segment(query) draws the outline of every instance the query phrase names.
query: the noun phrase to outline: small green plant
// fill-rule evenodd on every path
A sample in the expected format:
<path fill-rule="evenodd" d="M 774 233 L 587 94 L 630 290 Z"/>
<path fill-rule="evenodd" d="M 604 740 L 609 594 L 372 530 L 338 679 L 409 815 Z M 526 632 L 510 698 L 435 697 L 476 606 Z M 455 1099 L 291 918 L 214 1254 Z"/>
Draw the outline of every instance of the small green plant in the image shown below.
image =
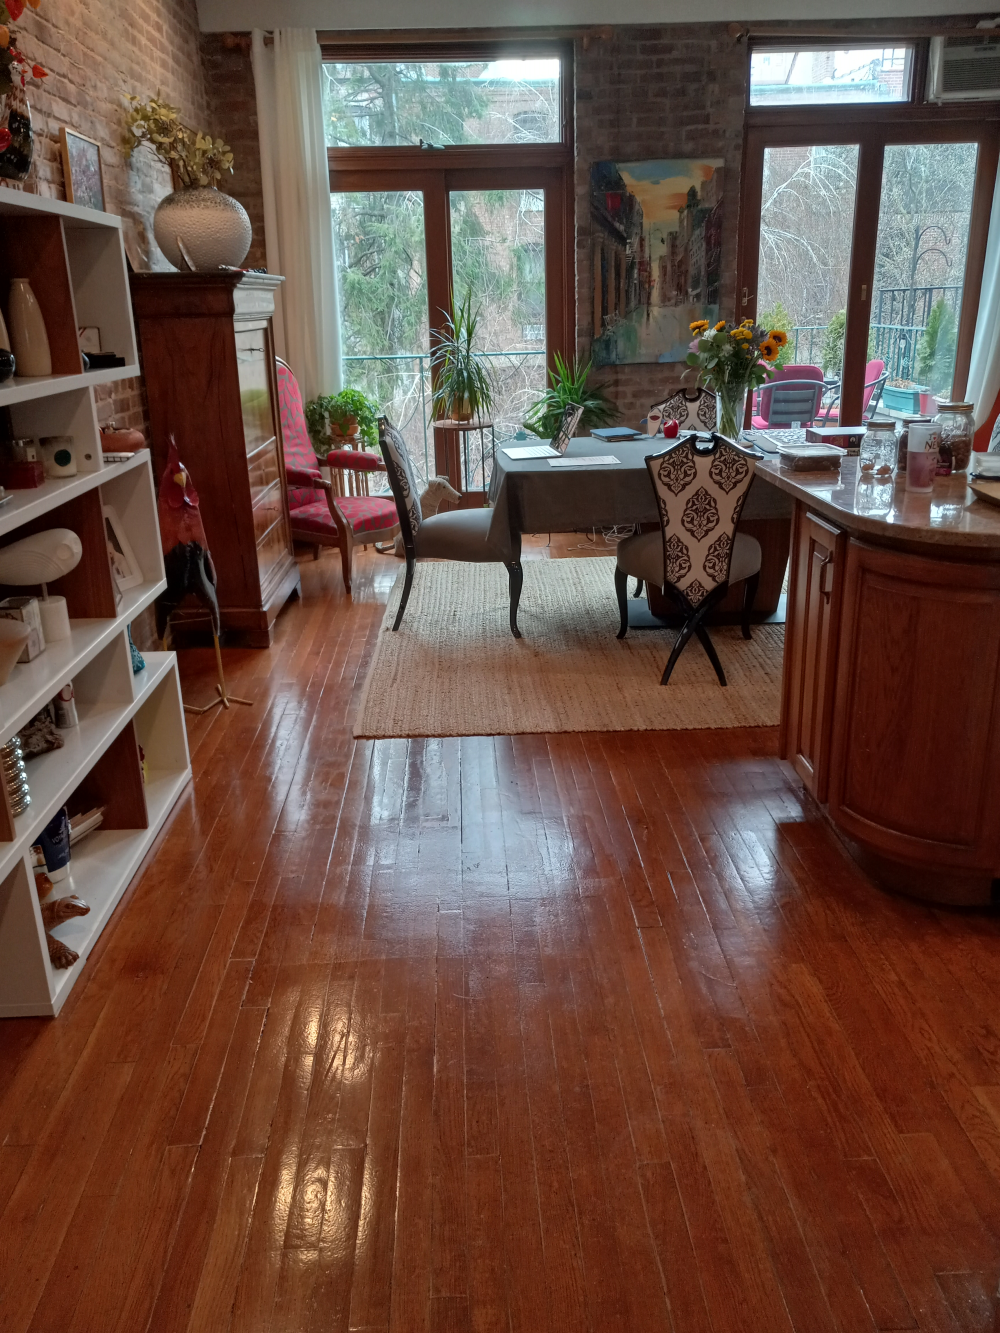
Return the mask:
<path fill-rule="evenodd" d="M 550 439 L 554 436 L 565 408 L 580 405 L 584 410 L 577 428 L 586 429 L 610 424 L 620 416 L 619 409 L 601 386 L 586 384 L 593 365 L 589 360 L 584 364 L 577 358 L 569 365 L 557 351 L 554 356 L 554 369 L 549 371 L 550 384 L 533 406 L 528 417 L 523 423 L 525 429 L 541 438 Z"/>
<path fill-rule="evenodd" d="M 433 384 L 433 408 L 437 416 L 458 420 L 481 419 L 489 416 L 493 409 L 495 386 L 491 369 L 473 348 L 481 310 L 472 310 L 472 292 L 470 287 L 463 301 L 446 313 L 445 327 L 437 333 L 431 356 Z"/>
<path fill-rule="evenodd" d="M 932 393 L 939 396 L 950 391 L 954 370 L 957 348 L 957 324 L 953 312 L 943 298 L 935 302 L 929 313 L 926 326 L 918 344 L 915 369 L 917 377 L 921 384 L 929 387 Z"/>
<path fill-rule="evenodd" d="M 771 331 L 781 331 L 789 338 L 795 326 L 794 318 L 779 299 L 773 306 L 758 316 L 758 323 L 763 327 Z M 794 355 L 794 349 L 790 341 L 786 341 L 773 364 L 777 368 L 782 368 L 791 363 Z"/>
<path fill-rule="evenodd" d="M 127 128 L 123 146 L 125 157 L 129 158 L 136 147 L 146 143 L 157 156 L 175 172 L 183 187 L 203 187 L 216 186 L 224 173 L 233 169 L 233 153 L 225 142 L 199 130 L 192 130 L 181 122 L 179 109 L 162 100 L 159 95 L 144 102 L 131 93 L 127 99 L 131 105 L 127 117 Z"/>
<path fill-rule="evenodd" d="M 336 444 L 330 433 L 330 425 L 336 426 L 345 436 L 352 434 L 354 421 L 366 446 L 373 451 L 378 449 L 378 406 L 359 389 L 347 388 L 334 395 L 321 396 L 306 402 L 304 410 L 307 427 L 317 455 L 323 459 Z"/>
<path fill-rule="evenodd" d="M 820 354 L 821 366 L 825 375 L 838 374 L 842 372 L 846 329 L 846 310 L 841 310 L 831 317 L 824 335 Z"/>

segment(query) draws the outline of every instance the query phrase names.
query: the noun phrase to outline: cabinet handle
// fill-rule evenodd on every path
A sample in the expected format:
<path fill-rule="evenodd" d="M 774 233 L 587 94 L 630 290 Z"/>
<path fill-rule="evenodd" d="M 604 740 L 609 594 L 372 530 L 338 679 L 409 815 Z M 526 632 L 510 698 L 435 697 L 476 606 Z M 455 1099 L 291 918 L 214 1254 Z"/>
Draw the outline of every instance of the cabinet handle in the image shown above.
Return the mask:
<path fill-rule="evenodd" d="M 819 583 L 821 593 L 828 603 L 832 594 L 835 572 L 834 559 L 833 555 L 828 555 L 823 561 L 821 566 Z"/>

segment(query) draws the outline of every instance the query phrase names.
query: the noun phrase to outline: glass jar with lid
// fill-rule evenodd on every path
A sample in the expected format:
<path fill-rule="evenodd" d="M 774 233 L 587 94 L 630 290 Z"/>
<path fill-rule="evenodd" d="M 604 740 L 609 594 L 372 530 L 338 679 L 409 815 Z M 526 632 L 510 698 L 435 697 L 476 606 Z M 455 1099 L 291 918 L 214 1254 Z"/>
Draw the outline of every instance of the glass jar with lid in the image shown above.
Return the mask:
<path fill-rule="evenodd" d="M 948 475 L 953 472 L 966 472 L 971 456 L 975 426 L 973 417 L 974 403 L 956 402 L 940 402 L 938 414 L 935 420 L 941 431 L 941 443 L 939 449 L 938 475 Z"/>
<path fill-rule="evenodd" d="M 891 478 L 897 461 L 897 443 L 894 420 L 870 420 L 866 426 L 866 432 L 861 442 L 859 458 L 859 477 L 886 481 Z"/>
<path fill-rule="evenodd" d="M 902 475 L 907 471 L 907 456 L 909 429 L 912 424 L 928 422 L 932 419 L 926 415 L 920 416 L 902 416 L 900 432 L 898 438 L 898 449 L 897 462 L 898 470 Z"/>

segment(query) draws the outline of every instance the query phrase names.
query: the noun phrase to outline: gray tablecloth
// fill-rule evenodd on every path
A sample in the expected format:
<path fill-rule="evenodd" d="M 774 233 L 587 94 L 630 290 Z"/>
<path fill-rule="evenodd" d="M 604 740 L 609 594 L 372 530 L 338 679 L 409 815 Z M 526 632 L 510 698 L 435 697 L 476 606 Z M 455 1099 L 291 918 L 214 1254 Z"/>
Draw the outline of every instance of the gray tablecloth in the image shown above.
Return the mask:
<path fill-rule="evenodd" d="M 577 531 L 658 522 L 657 508 L 644 457 L 663 443 L 646 440 L 609 443 L 590 437 L 572 439 L 567 456 L 615 455 L 619 463 L 588 468 L 552 468 L 547 459 L 512 460 L 498 447 L 488 495 L 493 511 L 487 540 L 507 562 L 520 556 L 520 534 Z M 760 477 L 754 480 L 743 511 L 743 518 L 783 517 L 791 512 L 791 504 L 783 493 Z"/>

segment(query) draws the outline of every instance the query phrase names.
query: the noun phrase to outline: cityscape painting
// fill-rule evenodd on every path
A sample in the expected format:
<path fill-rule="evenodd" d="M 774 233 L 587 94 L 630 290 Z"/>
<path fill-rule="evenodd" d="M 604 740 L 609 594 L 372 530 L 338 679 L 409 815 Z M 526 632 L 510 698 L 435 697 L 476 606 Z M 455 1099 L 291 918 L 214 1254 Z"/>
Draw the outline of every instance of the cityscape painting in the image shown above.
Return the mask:
<path fill-rule="evenodd" d="M 718 321 L 721 255 L 724 160 L 708 158 L 625 162 L 603 161 L 593 165 L 591 177 L 591 211 L 593 227 L 594 319 L 595 336 L 592 351 L 595 366 L 648 362 L 676 362 L 685 360 L 691 338 L 689 324 L 695 320 Z"/>

